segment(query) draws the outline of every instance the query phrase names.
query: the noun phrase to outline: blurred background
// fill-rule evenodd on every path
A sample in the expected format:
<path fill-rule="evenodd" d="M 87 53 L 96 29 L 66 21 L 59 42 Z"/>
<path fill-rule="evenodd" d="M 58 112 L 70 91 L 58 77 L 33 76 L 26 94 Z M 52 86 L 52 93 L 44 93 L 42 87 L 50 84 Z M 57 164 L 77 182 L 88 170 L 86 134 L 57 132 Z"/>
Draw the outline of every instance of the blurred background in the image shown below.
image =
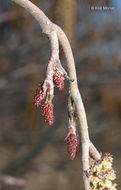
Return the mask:
<path fill-rule="evenodd" d="M 61 92 L 55 89 L 54 106 L 55 124 L 51 127 L 47 126 L 40 114 L 40 109 L 34 107 L 32 103 L 36 87 L 43 82 L 48 61 L 50 57 L 50 46 L 48 38 L 42 33 L 39 25 L 31 15 L 10 0 L 0 0 L 0 189 L 15 190 L 49 190 L 53 189 L 60 190 L 78 190 L 83 189 L 82 185 L 81 166 L 81 147 L 75 160 L 71 161 L 67 153 L 64 141 L 67 131 L 68 124 L 67 107 L 68 82 L 65 81 L 65 89 Z M 121 4 L 120 0 L 84 0 L 30 0 L 42 9 L 47 16 L 64 30 L 71 43 L 75 59 L 78 78 L 79 86 L 84 103 L 87 115 L 91 140 L 100 151 L 104 152 L 110 152 L 114 157 L 114 167 L 117 172 L 117 179 L 118 189 L 121 188 L 121 129 L 121 35 Z M 60 57 L 62 63 L 66 70 L 66 64 L 61 46 L 60 48 Z M 95 10 L 98 7 L 102 6 L 111 7 L 111 10 Z M 94 10 L 90 10 L 93 5 Z"/>

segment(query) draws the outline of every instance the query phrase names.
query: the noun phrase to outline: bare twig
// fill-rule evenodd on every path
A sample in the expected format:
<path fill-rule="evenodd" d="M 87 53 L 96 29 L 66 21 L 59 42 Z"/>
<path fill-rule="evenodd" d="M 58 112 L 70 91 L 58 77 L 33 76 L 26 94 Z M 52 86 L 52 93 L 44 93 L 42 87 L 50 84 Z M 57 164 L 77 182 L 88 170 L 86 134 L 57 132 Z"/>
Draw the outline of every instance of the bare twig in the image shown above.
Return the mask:
<path fill-rule="evenodd" d="M 95 151 L 96 149 L 90 142 L 88 131 L 88 127 L 87 120 L 84 107 L 79 90 L 78 89 L 77 78 L 76 73 L 75 64 L 71 47 L 69 42 L 65 34 L 60 27 L 52 23 L 44 13 L 36 6 L 28 0 L 13 0 L 14 2 L 18 4 L 24 8 L 31 14 L 32 14 L 39 23 L 42 29 L 43 33 L 47 34 L 51 42 L 51 48 L 55 55 L 57 55 L 57 37 L 58 37 L 59 41 L 63 48 L 67 62 L 67 64 L 69 76 L 73 81 L 72 83 L 70 80 L 70 86 L 69 88 L 70 94 L 75 104 L 79 120 L 80 126 L 81 135 L 82 139 L 82 156 L 83 170 L 83 174 L 84 184 L 85 190 L 89 190 L 90 188 L 89 180 L 86 174 L 85 174 L 89 169 L 89 148 L 95 159 L 100 158 L 98 151 Z M 50 60 L 50 62 L 53 58 L 53 53 Z M 56 42 L 52 42 L 55 41 L 56 41 Z"/>
<path fill-rule="evenodd" d="M 91 141 L 90 144 L 90 153 L 92 157 L 96 160 L 100 160 L 100 156 L 101 157 L 99 153 L 95 147 L 92 143 Z"/>

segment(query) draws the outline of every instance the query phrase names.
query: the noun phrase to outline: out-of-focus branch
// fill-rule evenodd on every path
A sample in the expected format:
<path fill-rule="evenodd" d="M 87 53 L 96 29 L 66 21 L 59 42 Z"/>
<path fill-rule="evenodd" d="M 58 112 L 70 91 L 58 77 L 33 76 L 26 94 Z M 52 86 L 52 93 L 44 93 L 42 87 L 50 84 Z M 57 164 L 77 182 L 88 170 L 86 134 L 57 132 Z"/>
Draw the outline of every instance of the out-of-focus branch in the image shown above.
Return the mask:
<path fill-rule="evenodd" d="M 25 180 L 21 178 L 16 178 L 11 176 L 5 175 L 0 174 L 0 183 L 3 184 L 11 186 L 15 186 L 21 188 L 19 187 L 23 188 L 27 186 L 27 184 L 26 180 Z"/>
<path fill-rule="evenodd" d="M 2 168 L 0 172 L 4 174 L 8 174 L 12 172 L 13 171 L 17 171 L 15 170 L 21 167 L 24 167 L 25 168 L 32 160 L 34 158 L 39 154 L 40 154 L 43 149 L 48 143 L 48 138 L 51 141 L 52 138 L 54 133 L 55 133 L 58 128 L 58 127 L 62 120 L 61 121 L 61 117 L 57 122 L 54 128 L 49 128 L 49 130 L 43 135 L 39 135 L 38 141 L 36 145 L 34 146 L 32 150 L 31 150 L 25 155 L 24 156 L 17 159 L 13 160 L 7 164 L 4 168 Z"/>
<path fill-rule="evenodd" d="M 8 12 L 7 12 L 0 14 L 0 23 L 2 23 L 10 21 L 14 19 L 16 19 L 16 12 L 10 11 Z"/>
<path fill-rule="evenodd" d="M 88 131 L 88 127 L 87 120 L 83 103 L 81 97 L 78 87 L 77 80 L 75 65 L 75 64 L 71 47 L 69 42 L 65 34 L 60 27 L 52 23 L 44 13 L 36 6 L 28 0 L 13 0 L 14 2 L 18 4 L 24 8 L 31 14 L 32 14 L 39 23 L 42 29 L 43 33 L 47 34 L 51 42 L 52 53 L 54 50 L 52 49 L 56 47 L 54 47 L 52 41 L 53 39 L 55 42 L 56 37 L 54 40 L 54 35 L 56 36 L 57 33 L 57 35 L 61 45 L 62 45 L 65 55 L 67 62 L 67 64 L 69 76 L 73 81 L 74 82 L 70 81 L 70 89 L 69 87 L 70 94 L 75 104 L 79 120 L 80 126 L 81 135 L 82 139 L 82 156 L 83 170 L 83 174 L 84 184 L 85 190 L 89 190 L 90 189 L 90 185 L 88 176 L 86 175 L 86 171 L 90 170 L 89 169 L 89 150 L 92 145 L 92 143 L 90 147 L 90 141 Z M 96 150 L 94 155 L 95 159 L 100 158 L 98 151 L 97 152 Z M 95 149 L 91 149 L 91 153 L 93 150 Z"/>

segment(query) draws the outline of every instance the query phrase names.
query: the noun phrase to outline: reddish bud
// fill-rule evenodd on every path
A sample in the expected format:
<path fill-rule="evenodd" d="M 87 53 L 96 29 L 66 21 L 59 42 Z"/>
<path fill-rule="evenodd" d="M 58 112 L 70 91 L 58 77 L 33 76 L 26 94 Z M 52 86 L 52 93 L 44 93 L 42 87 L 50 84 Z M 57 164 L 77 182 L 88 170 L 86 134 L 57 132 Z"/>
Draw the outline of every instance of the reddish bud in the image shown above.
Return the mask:
<path fill-rule="evenodd" d="M 45 121 L 48 125 L 52 125 L 53 123 L 53 104 L 46 103 L 44 102 L 41 107 L 41 112 L 44 117 Z"/>
<path fill-rule="evenodd" d="M 53 80 L 54 83 L 56 87 L 60 90 L 62 90 L 64 86 L 64 77 L 62 73 L 56 68 L 54 71 Z"/>

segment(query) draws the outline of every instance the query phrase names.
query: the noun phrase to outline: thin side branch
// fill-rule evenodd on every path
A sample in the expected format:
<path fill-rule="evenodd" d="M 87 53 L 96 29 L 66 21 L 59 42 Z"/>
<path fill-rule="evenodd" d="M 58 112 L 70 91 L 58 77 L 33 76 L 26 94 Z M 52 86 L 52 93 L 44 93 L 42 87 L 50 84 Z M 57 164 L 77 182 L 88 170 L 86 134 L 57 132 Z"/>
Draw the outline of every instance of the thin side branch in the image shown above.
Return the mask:
<path fill-rule="evenodd" d="M 90 144 L 90 153 L 92 157 L 96 160 L 100 160 L 101 156 L 95 147 L 92 143 L 91 141 Z"/>

